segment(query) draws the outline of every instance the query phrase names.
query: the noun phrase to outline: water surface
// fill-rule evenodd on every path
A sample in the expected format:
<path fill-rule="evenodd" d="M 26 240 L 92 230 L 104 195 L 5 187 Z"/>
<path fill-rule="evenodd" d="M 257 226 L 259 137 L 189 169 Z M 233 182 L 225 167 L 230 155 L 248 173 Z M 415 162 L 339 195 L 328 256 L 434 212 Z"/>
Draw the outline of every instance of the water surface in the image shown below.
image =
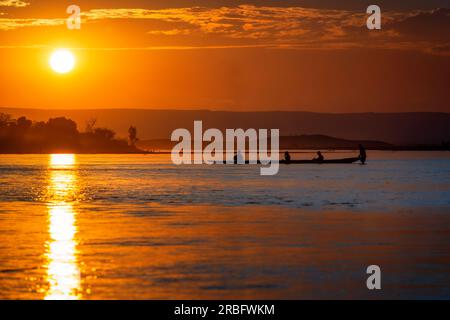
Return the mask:
<path fill-rule="evenodd" d="M 277 176 L 259 176 L 259 166 L 174 166 L 167 155 L 0 155 L 0 298 L 69 299 L 262 298 L 450 298 L 450 154 L 445 152 L 371 152 L 368 165 L 284 165 Z M 381 265 L 383 273 L 383 289 L 379 292 L 367 291 L 365 268 L 371 264 Z M 349 154 L 327 153 L 326 157 L 341 157 Z M 300 153 L 296 158 L 310 158 L 312 153 Z"/>

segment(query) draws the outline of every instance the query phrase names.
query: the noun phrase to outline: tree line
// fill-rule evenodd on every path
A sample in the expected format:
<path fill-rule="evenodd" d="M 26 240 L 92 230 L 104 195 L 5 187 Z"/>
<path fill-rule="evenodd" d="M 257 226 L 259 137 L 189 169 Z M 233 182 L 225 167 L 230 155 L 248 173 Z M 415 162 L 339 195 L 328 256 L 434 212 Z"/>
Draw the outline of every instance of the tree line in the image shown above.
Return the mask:
<path fill-rule="evenodd" d="M 22 116 L 14 120 L 9 114 L 0 113 L 0 153 L 138 153 L 143 151 L 136 148 L 135 144 L 137 140 L 137 131 L 135 127 L 131 126 L 129 132 L 129 140 L 117 138 L 115 132 L 107 128 L 96 127 L 96 120 L 91 120 L 86 124 L 86 128 L 82 133 L 78 130 L 76 121 L 63 117 L 51 118 L 47 121 L 33 121 Z"/>

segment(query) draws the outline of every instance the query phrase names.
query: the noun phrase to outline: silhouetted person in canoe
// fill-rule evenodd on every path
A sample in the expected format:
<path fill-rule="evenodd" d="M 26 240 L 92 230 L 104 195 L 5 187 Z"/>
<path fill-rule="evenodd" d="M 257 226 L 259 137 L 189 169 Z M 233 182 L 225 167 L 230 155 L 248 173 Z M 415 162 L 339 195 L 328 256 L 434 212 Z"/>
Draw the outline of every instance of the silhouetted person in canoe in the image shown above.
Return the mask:
<path fill-rule="evenodd" d="M 244 159 L 241 152 L 239 150 L 236 155 L 235 153 L 234 160 L 234 164 L 245 164 Z"/>
<path fill-rule="evenodd" d="M 325 159 L 324 158 L 321 152 L 319 150 L 317 153 L 317 157 L 312 160 L 314 160 L 320 162 L 321 162 Z"/>
<path fill-rule="evenodd" d="M 288 151 L 287 150 L 284 154 L 284 160 L 286 164 L 289 164 L 291 160 L 291 157 Z"/>
<path fill-rule="evenodd" d="M 362 164 L 366 164 L 365 163 L 367 157 L 365 147 L 361 144 L 358 145 L 360 154 L 359 155 L 360 160 Z"/>

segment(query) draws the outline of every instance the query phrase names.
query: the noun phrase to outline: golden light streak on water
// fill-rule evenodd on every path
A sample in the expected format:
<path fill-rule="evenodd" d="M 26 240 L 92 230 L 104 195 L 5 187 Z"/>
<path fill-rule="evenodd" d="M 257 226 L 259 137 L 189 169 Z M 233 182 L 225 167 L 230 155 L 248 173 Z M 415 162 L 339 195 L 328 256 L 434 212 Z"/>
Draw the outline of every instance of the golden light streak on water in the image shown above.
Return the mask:
<path fill-rule="evenodd" d="M 45 299 L 50 300 L 68 300 L 81 298 L 81 285 L 79 263 L 77 259 L 77 245 L 76 236 L 77 232 L 76 219 L 76 212 L 72 204 L 79 190 L 78 189 L 76 171 L 76 159 L 74 155 L 59 154 L 55 154 L 50 156 L 49 166 L 50 172 L 49 180 L 48 223 L 49 240 L 47 244 L 46 261 L 48 289 L 45 295 Z"/>

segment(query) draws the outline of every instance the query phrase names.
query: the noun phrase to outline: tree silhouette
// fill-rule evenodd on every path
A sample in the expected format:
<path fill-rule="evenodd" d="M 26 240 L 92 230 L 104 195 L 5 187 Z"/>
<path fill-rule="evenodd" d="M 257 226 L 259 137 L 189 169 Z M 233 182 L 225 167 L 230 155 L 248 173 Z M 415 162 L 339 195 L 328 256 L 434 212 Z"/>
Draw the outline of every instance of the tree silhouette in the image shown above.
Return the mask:
<path fill-rule="evenodd" d="M 97 122 L 97 119 L 95 118 L 90 118 L 90 119 L 86 121 L 86 123 L 85 132 L 90 133 L 92 133 L 94 130 L 94 128 Z"/>
<path fill-rule="evenodd" d="M 137 131 L 136 127 L 132 126 L 131 125 L 128 131 L 129 135 L 129 144 L 134 147 L 138 139 L 137 138 Z"/>
<path fill-rule="evenodd" d="M 34 122 L 24 117 L 13 119 L 9 115 L 0 113 L 0 153 L 55 153 L 60 152 L 83 153 L 136 153 L 141 151 L 133 146 L 128 145 L 126 140 L 115 139 L 115 132 L 106 128 L 94 128 L 95 120 L 88 123 L 89 130 L 80 134 L 77 128 L 77 124 L 73 120 L 62 117 L 54 118 L 50 119 L 46 122 Z M 136 143 L 136 128 L 130 131 L 130 141 Z"/>
<path fill-rule="evenodd" d="M 7 114 L 3 113 L 0 113 L 0 127 L 3 127 L 7 125 L 11 120 L 11 116 Z"/>

